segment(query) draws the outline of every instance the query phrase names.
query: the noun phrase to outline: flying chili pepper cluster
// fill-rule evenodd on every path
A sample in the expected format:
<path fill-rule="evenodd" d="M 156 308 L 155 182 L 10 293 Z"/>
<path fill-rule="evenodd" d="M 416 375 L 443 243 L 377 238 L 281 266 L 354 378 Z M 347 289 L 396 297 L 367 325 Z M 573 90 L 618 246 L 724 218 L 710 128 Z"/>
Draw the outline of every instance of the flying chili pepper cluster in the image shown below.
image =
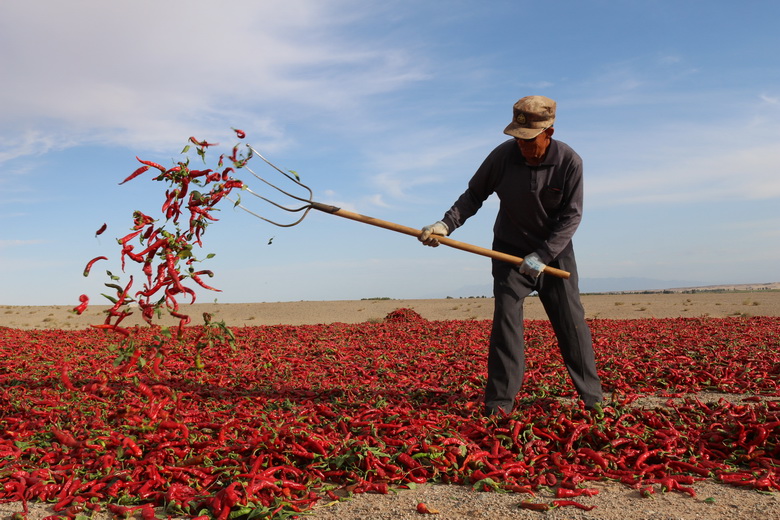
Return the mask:
<path fill-rule="evenodd" d="M 122 271 L 126 270 L 128 261 L 141 266 L 143 280 L 141 288 L 134 288 L 135 279 L 132 275 L 124 285 L 116 284 L 119 278 L 108 272 L 112 279 L 106 286 L 116 292 L 114 296 L 104 295 L 114 304 L 106 312 L 105 322 L 94 327 L 114 331 L 127 337 L 131 334 L 121 323 L 132 313 L 128 304 L 136 303 L 144 320 L 150 324 L 161 307 L 179 320 L 179 335 L 192 319 L 179 308 L 182 297 L 192 304 L 196 299 L 196 287 L 219 292 L 204 280 L 213 276 L 213 271 L 194 267 L 200 261 L 194 254 L 194 246 L 203 247 L 202 237 L 209 223 L 218 220 L 214 214 L 218 206 L 233 190 L 242 188 L 244 183 L 232 177 L 237 168 L 243 167 L 251 156 L 250 148 L 244 156 L 236 144 L 229 156 L 221 155 L 216 169 L 193 169 L 188 158 L 169 168 L 154 162 L 136 158 L 142 165 L 119 184 L 123 184 L 151 170 L 157 172 L 153 180 L 167 183 L 164 200 L 161 206 L 162 224 L 158 224 L 158 219 L 136 210 L 133 215 L 133 225 L 129 233 L 117 240 L 121 248 L 120 254 Z M 206 150 L 216 144 L 190 137 L 184 153 L 194 146 L 199 156 L 205 160 Z M 88 298 L 84 294 L 74 311 L 80 314 L 87 310 Z M 84 270 L 84 276 L 88 276 L 95 262 L 109 259 L 102 255 L 89 261 Z M 245 132 L 235 129 L 236 137 L 245 138 Z M 104 223 L 97 232 L 96 236 L 104 232 L 108 226 Z M 196 285 L 187 284 L 188 279 Z M 174 226 L 172 231 L 166 227 Z"/>

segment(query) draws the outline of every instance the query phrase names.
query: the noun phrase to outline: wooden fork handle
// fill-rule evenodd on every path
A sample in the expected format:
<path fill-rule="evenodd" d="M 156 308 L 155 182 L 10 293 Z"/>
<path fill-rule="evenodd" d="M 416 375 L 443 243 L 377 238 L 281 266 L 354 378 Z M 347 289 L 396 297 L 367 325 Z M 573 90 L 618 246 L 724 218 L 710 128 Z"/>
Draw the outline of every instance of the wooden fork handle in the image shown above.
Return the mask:
<path fill-rule="evenodd" d="M 422 230 L 363 215 L 346 210 L 337 207 L 314 202 L 312 208 L 328 213 L 374 226 L 416 237 L 420 237 Z M 523 258 L 455 240 L 445 236 L 435 235 L 436 239 L 442 244 L 457 249 L 518 265 L 523 262 Z M 560 278 L 567 279 L 571 276 L 569 272 L 551 267 L 546 265 L 543 272 Z"/>

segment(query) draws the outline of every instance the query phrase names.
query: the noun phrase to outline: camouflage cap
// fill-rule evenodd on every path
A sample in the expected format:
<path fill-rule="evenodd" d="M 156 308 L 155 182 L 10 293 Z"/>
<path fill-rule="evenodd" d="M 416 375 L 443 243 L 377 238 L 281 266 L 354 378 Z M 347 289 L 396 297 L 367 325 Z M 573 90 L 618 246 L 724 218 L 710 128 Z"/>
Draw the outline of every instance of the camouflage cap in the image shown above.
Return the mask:
<path fill-rule="evenodd" d="M 549 98 L 542 96 L 528 96 L 522 98 L 514 104 L 513 111 L 513 121 L 505 128 L 504 133 L 513 137 L 524 139 L 531 139 L 537 136 L 545 129 L 553 125 L 555 118 L 556 106 L 556 102 Z"/>

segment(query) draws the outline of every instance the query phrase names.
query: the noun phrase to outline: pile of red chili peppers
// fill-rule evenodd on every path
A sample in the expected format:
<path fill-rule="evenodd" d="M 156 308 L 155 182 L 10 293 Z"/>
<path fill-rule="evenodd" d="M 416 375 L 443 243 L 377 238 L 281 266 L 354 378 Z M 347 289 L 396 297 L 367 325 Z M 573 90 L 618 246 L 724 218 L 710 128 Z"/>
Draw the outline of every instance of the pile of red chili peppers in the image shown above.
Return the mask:
<path fill-rule="evenodd" d="M 597 320 L 591 322 L 601 376 L 612 398 L 600 413 L 586 411 L 576 402 L 547 321 L 528 321 L 527 379 L 513 415 L 489 420 L 479 415 L 490 321 L 424 321 L 408 310 L 395 313 L 380 323 L 235 328 L 236 350 L 214 345 L 204 350 L 205 370 L 195 370 L 190 363 L 201 326 L 183 327 L 183 338 L 154 370 L 114 366 L 105 354 L 107 338 L 102 330 L 67 331 L 0 329 L 0 495 L 2 501 L 47 501 L 62 517 L 104 510 L 116 514 L 207 516 L 222 519 L 243 514 L 282 519 L 349 492 L 387 493 L 391 488 L 426 482 L 446 482 L 472 486 L 475 490 L 516 492 L 523 507 L 542 510 L 552 507 L 592 507 L 593 481 L 615 480 L 645 492 L 695 493 L 697 481 L 707 479 L 761 491 L 780 491 L 780 348 L 780 318 Z M 666 406 L 638 406 L 637 397 L 649 394 L 670 398 Z M 733 395 L 706 403 L 692 395 L 704 391 Z M 553 489 L 558 500 L 543 502 L 536 493 L 544 487 Z"/>

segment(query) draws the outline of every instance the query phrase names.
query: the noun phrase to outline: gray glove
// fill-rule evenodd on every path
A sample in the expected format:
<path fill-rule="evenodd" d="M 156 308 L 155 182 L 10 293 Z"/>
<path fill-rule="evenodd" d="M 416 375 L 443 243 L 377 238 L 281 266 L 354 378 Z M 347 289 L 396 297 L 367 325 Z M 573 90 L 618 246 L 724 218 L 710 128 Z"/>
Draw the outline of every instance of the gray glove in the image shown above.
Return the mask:
<path fill-rule="evenodd" d="M 542 273 L 546 265 L 542 263 L 539 256 L 535 253 L 532 253 L 525 257 L 523 262 L 520 264 L 519 269 L 520 273 L 530 276 L 537 279 Z"/>
<path fill-rule="evenodd" d="M 437 240 L 436 235 L 443 236 L 447 236 L 449 231 L 448 226 L 441 221 L 438 221 L 431 225 L 425 226 L 421 229 L 421 233 L 418 238 L 424 245 L 435 247 L 439 246 L 439 241 Z"/>

